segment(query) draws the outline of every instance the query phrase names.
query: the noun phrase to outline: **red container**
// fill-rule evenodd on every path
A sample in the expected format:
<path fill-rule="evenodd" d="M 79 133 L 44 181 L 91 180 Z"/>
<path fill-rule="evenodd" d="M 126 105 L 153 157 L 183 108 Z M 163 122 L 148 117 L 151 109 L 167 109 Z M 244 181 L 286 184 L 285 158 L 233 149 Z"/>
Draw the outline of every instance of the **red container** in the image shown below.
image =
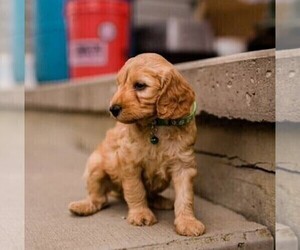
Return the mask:
<path fill-rule="evenodd" d="M 70 76 L 73 78 L 104 74 L 116 72 L 120 69 L 128 58 L 129 45 L 130 10 L 128 1 L 114 0 L 69 0 L 66 7 L 66 12 L 68 32 L 68 41 Z"/>

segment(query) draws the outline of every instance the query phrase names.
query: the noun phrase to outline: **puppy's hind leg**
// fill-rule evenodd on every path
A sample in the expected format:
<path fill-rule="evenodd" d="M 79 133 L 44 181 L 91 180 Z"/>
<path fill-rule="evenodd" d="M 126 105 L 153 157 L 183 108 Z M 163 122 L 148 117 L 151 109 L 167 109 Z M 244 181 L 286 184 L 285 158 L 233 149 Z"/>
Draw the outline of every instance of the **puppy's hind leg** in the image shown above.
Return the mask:
<path fill-rule="evenodd" d="M 83 216 L 91 215 L 97 212 L 107 205 L 107 192 L 109 191 L 110 181 L 108 176 L 103 169 L 102 164 L 102 158 L 99 152 L 95 151 L 88 160 L 84 176 L 86 180 L 88 194 L 87 198 L 82 200 L 73 202 L 69 204 L 69 209 L 73 214 Z"/>

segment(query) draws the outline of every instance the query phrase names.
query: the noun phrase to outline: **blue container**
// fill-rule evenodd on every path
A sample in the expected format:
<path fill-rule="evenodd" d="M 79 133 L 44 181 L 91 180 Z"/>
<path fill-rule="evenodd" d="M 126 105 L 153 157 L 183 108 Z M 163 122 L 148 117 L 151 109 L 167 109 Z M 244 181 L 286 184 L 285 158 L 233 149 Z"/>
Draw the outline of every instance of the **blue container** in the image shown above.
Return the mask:
<path fill-rule="evenodd" d="M 44 82 L 62 80 L 68 78 L 67 49 L 67 38 L 64 20 L 64 12 L 65 0 L 36 0 L 34 9 L 35 13 L 34 18 L 34 23 L 35 31 L 34 33 L 36 69 L 36 77 L 38 81 L 42 83 Z"/>
<path fill-rule="evenodd" d="M 14 80 L 18 83 L 22 83 L 24 82 L 25 74 L 25 1 L 23 0 L 15 0 L 11 3 L 13 3 L 12 8 L 12 44 L 13 72 Z"/>

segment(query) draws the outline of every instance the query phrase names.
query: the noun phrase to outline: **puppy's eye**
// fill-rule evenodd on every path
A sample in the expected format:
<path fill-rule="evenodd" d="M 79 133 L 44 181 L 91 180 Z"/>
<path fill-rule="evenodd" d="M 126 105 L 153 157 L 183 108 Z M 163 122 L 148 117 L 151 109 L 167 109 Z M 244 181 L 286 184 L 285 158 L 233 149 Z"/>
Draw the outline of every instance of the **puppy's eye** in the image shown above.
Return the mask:
<path fill-rule="evenodd" d="M 141 91 L 143 90 L 148 86 L 144 83 L 136 82 L 134 85 L 134 89 L 138 91 Z"/>

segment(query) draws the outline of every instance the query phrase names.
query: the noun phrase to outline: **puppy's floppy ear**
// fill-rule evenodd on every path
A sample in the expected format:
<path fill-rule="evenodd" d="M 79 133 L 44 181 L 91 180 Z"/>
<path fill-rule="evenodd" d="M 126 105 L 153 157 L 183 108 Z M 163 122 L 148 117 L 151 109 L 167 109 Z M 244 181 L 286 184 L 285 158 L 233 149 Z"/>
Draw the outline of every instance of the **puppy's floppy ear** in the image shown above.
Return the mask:
<path fill-rule="evenodd" d="M 195 93 L 187 82 L 179 72 L 175 68 L 169 70 L 161 79 L 161 83 L 162 89 L 160 94 L 157 100 L 156 106 L 157 114 L 158 118 L 165 119 L 175 119 L 183 117 L 189 115 L 190 111 L 192 105 L 195 100 Z"/>

